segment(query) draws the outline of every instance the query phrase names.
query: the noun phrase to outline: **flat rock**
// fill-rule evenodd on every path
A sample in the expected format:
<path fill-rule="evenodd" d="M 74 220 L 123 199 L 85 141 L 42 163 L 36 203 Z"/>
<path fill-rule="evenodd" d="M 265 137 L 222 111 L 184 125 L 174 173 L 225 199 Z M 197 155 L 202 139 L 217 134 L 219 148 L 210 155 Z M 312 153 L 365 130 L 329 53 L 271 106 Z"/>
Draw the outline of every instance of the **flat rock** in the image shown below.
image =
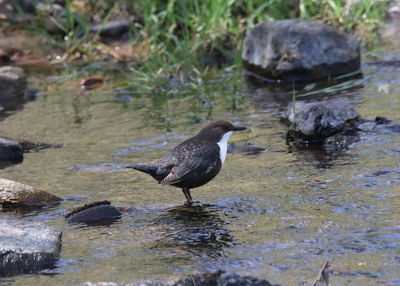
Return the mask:
<path fill-rule="evenodd" d="M 22 96 L 27 86 L 27 81 L 25 73 L 22 68 L 11 66 L 0 66 L 0 98 L 6 98 L 18 96 Z"/>
<path fill-rule="evenodd" d="M 61 244 L 61 232 L 49 226 L 36 222 L 16 220 L 0 220 L 0 277 L 10 276 L 27 273 L 36 273 L 41 270 L 54 267 L 54 263 L 58 260 Z"/>
<path fill-rule="evenodd" d="M 337 102 L 312 102 L 308 103 L 304 102 L 296 102 L 294 106 L 290 104 L 284 113 L 283 118 L 288 120 L 291 124 L 288 134 L 289 139 L 293 139 L 300 138 L 307 141 L 320 142 L 327 138 L 348 128 L 352 128 L 359 122 L 360 118 L 359 114 L 352 106 Z"/>
<path fill-rule="evenodd" d="M 28 185 L 24 184 L 11 180 L 0 178 L 0 207 L 40 207 L 52 205 L 59 203 L 62 199 L 56 196 L 44 191 L 40 190 Z"/>
<path fill-rule="evenodd" d="M 257 74 L 270 79 L 286 82 L 299 81 L 307 81 L 318 80 L 349 73 L 360 70 L 360 42 L 354 37 L 337 31 L 324 25 L 299 19 L 284 20 L 258 23 L 245 37 L 242 56 L 246 69 Z"/>
<path fill-rule="evenodd" d="M 7 161 L 14 162 L 19 163 L 17 162 L 22 162 L 23 158 L 23 150 L 22 145 L 17 142 L 10 140 L 2 138 L 0 138 L 0 161 Z"/>

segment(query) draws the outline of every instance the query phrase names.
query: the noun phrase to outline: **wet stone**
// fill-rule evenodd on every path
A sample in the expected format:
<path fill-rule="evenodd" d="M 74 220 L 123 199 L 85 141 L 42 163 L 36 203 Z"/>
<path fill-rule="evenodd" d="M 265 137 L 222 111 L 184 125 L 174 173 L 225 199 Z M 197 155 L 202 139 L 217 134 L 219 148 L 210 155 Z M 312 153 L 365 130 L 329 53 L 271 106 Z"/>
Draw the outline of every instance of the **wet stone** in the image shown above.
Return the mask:
<path fill-rule="evenodd" d="M 357 132 L 353 129 L 354 130 L 345 131 L 334 135 L 327 138 L 325 141 L 323 146 L 326 151 L 331 151 L 342 150 L 347 148 L 352 144 L 360 141 L 360 137 Z"/>
<path fill-rule="evenodd" d="M 24 139 L 19 139 L 18 141 L 19 143 L 22 147 L 25 152 L 33 152 L 38 151 L 49 148 L 61 148 L 64 146 L 61 144 L 55 144 L 40 142 L 29 141 Z"/>
<path fill-rule="evenodd" d="M 56 3 L 61 1 L 39 1 L 35 6 L 35 12 L 42 16 L 44 19 L 49 18 L 54 18 L 54 21 L 44 21 L 44 29 L 49 33 L 55 35 L 65 35 L 65 30 L 61 28 L 66 26 L 68 21 L 72 20 L 66 18 L 70 16 L 75 23 L 80 16 L 77 12 L 72 11 L 70 15 L 66 15 L 68 14 L 65 8 L 62 3 Z"/>
<path fill-rule="evenodd" d="M 56 196 L 44 191 L 40 190 L 28 185 L 24 184 L 11 180 L 0 178 L 0 208 L 21 207 L 38 207 L 51 206 L 59 203 L 62 199 Z"/>
<path fill-rule="evenodd" d="M 229 273 L 220 270 L 215 272 L 211 273 L 200 274 L 187 277 L 179 280 L 172 284 L 166 283 L 159 283 L 147 282 L 124 284 L 109 282 L 96 282 L 98 283 L 87 282 L 80 285 L 85 286 L 201 286 L 266 286 L 280 286 L 276 284 L 275 285 L 271 284 L 266 280 L 262 280 L 254 277 L 248 276 L 242 276 L 237 274 Z"/>
<path fill-rule="evenodd" d="M 65 215 L 66 221 L 72 223 L 82 223 L 98 225 L 99 224 L 110 224 L 121 217 L 121 213 L 108 201 L 100 201 L 98 202 L 94 202 L 75 209 Z"/>
<path fill-rule="evenodd" d="M 3 66 L 8 65 L 12 63 L 12 61 L 10 57 L 6 51 L 0 48 L 0 66 Z"/>
<path fill-rule="evenodd" d="M 27 81 L 25 73 L 22 69 L 18 67 L 8 66 L 2 66 L 0 69 L 0 98 L 7 98 L 19 96 L 22 96 L 27 86 Z"/>
<path fill-rule="evenodd" d="M 354 128 L 360 120 L 360 117 L 357 111 L 349 105 L 337 102 L 327 102 L 312 102 L 308 103 L 302 102 L 296 102 L 294 107 L 291 103 L 283 114 L 283 118 L 289 122 L 291 126 L 287 134 L 288 141 L 301 140 L 307 142 L 322 142 L 327 138 L 346 129 Z"/>
<path fill-rule="evenodd" d="M 118 20 L 116 21 L 111 21 L 107 23 L 94 25 L 90 28 L 90 32 L 97 33 L 99 33 L 101 37 L 106 38 L 120 38 L 124 33 L 128 32 L 129 26 L 130 25 L 129 21 L 123 20 Z"/>
<path fill-rule="evenodd" d="M 379 134 L 393 134 L 400 133 L 400 124 L 397 123 L 393 120 L 382 116 L 378 116 L 374 119 L 376 120 L 364 119 L 358 126 L 359 130 L 363 132 L 373 132 Z"/>
<path fill-rule="evenodd" d="M 26 102 L 28 102 L 36 100 L 42 93 L 42 91 L 38 89 L 34 88 L 27 88 L 24 92 L 23 97 Z"/>
<path fill-rule="evenodd" d="M 38 1 L 37 0 L 31 1 L 33 0 L 18 0 L 16 1 L 18 4 L 18 8 L 22 9 L 25 13 L 29 13 L 33 14 L 35 13 L 36 5 Z"/>
<path fill-rule="evenodd" d="M 5 162 L 3 161 L 8 161 L 17 163 L 22 162 L 23 158 L 23 149 L 21 145 L 17 142 L 2 138 L 0 138 L 0 161 Z"/>
<path fill-rule="evenodd" d="M 395 124 L 392 120 L 382 116 L 378 116 L 375 118 L 375 122 L 374 131 L 386 132 L 395 133 L 400 133 L 400 124 Z"/>
<path fill-rule="evenodd" d="M 116 97 L 117 101 L 122 102 L 129 102 L 133 100 L 134 98 L 132 96 L 125 94 L 127 95 L 119 95 Z"/>
<path fill-rule="evenodd" d="M 270 79 L 287 82 L 298 81 L 308 81 L 324 79 L 331 77 L 358 71 L 360 68 L 360 42 L 353 36 L 341 33 L 321 24 L 298 19 L 276 21 L 264 22 L 257 25 L 249 32 L 244 41 L 243 51 L 242 56 L 246 69 L 254 73 Z"/>
<path fill-rule="evenodd" d="M 249 143 L 241 144 L 241 145 L 233 143 L 228 145 L 227 153 L 236 153 L 244 155 L 255 155 L 260 153 L 266 151 L 266 149 L 262 147 L 248 142 Z"/>
<path fill-rule="evenodd" d="M 254 277 L 246 276 L 241 276 L 237 274 L 224 273 L 223 271 L 216 271 L 216 272 L 197 275 L 191 276 L 187 278 L 179 280 L 173 284 L 176 286 L 194 286 L 198 285 L 207 286 L 268 286 L 273 286 L 266 280 L 261 280 Z"/>
<path fill-rule="evenodd" d="M 0 277 L 4 277 L 27 273 L 36 273 L 41 270 L 54 267 L 55 263 L 59 256 L 61 245 L 61 232 L 51 227 L 38 222 L 34 222 L 15 220 L 0 220 Z"/>

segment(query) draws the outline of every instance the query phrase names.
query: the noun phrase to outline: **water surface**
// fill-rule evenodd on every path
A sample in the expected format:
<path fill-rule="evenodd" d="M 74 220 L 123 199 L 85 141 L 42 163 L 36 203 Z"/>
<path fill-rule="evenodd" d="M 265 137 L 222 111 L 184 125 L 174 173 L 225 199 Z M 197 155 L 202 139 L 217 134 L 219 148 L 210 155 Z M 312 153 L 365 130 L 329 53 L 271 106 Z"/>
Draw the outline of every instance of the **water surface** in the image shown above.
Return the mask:
<path fill-rule="evenodd" d="M 104 76 L 109 81 L 100 89 L 82 95 L 76 77 L 59 84 L 45 82 L 46 75 L 31 74 L 31 84 L 45 91 L 37 100 L 25 104 L 22 110 L 5 118 L 0 126 L 2 136 L 65 145 L 60 149 L 48 149 L 26 154 L 23 163 L 0 169 L 0 176 L 36 186 L 64 198 L 64 202 L 57 207 L 23 214 L 3 213 L 1 217 L 22 216 L 26 219 L 43 222 L 63 230 L 61 256 L 55 268 L 38 275 L 23 275 L 11 278 L 6 285 L 72 285 L 88 281 L 136 282 L 146 280 L 169 282 L 187 275 L 221 269 L 245 275 L 251 275 L 284 285 L 310 285 L 325 261 L 330 260 L 330 276 L 332 285 L 400 285 L 400 279 L 400 193 L 400 136 L 392 132 L 378 132 L 362 133 L 359 141 L 342 151 L 297 150 L 285 144 L 285 128 L 278 116 L 290 99 L 290 93 L 284 99 L 275 88 L 250 87 L 241 75 L 224 74 L 212 76 L 198 89 L 180 83 L 145 92 L 141 90 L 121 91 L 115 77 L 98 69 L 81 76 Z M 252 128 L 231 137 L 231 141 L 239 144 L 248 142 L 265 147 L 265 152 L 251 156 L 229 154 L 220 175 L 208 184 L 191 192 L 202 203 L 202 207 L 190 208 L 183 206 L 185 198 L 179 189 L 159 185 L 149 176 L 123 167 L 131 162 L 149 162 L 159 158 L 184 139 L 197 133 L 209 119 L 223 119 Z M 371 119 L 382 115 L 400 122 L 400 73 L 397 67 L 389 65 L 365 64 L 363 83 L 346 91 L 316 96 L 320 98 L 330 98 L 353 104 L 363 117 Z M 92 227 L 66 224 L 62 216 L 68 211 L 83 204 L 104 199 L 110 200 L 113 205 L 129 207 L 120 220 L 109 226 Z M 191 123 L 195 117 L 206 121 L 195 124 Z"/>

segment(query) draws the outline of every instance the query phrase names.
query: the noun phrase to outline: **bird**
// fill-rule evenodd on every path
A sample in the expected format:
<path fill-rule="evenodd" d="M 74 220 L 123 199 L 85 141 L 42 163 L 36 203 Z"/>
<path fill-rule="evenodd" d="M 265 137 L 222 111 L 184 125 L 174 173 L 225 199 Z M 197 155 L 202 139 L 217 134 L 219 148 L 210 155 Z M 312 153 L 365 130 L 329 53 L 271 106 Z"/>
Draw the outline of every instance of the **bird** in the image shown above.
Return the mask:
<path fill-rule="evenodd" d="M 155 163 L 145 164 L 132 164 L 127 167 L 149 174 L 162 185 L 170 185 L 181 188 L 189 206 L 193 204 L 193 200 L 189 189 L 191 189 L 199 187 L 211 181 L 219 172 L 225 160 L 227 152 L 227 145 L 229 137 L 236 131 L 244 130 L 248 127 L 235 126 L 229 122 L 224 120 L 219 120 L 211 122 L 201 129 L 199 133 L 181 143 Z"/>

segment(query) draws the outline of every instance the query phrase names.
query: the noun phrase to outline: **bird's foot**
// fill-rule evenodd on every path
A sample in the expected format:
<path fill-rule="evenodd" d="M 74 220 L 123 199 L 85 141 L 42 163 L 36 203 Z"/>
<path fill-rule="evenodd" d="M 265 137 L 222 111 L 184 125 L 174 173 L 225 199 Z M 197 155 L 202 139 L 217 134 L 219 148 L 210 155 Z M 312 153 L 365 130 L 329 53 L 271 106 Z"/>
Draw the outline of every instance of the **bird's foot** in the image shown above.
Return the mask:
<path fill-rule="evenodd" d="M 203 203 L 200 201 L 193 201 L 189 202 L 187 200 L 184 204 L 184 206 L 189 207 L 203 207 Z"/>
<path fill-rule="evenodd" d="M 184 206 L 190 207 L 194 204 L 193 203 L 192 201 L 188 202 L 190 201 L 185 201 L 184 204 Z"/>

